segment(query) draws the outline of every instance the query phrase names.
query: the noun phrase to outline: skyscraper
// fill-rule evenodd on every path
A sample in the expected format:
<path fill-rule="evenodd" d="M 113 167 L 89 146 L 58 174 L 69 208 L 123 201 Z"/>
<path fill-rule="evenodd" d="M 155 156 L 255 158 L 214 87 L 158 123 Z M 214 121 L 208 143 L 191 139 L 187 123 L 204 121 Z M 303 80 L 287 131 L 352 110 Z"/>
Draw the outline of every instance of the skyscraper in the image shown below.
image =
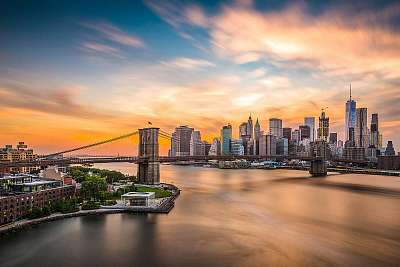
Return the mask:
<path fill-rule="evenodd" d="M 334 144 L 336 145 L 338 140 L 337 139 L 337 133 L 335 132 L 333 132 L 329 134 L 329 142 L 330 144 Z"/>
<path fill-rule="evenodd" d="M 248 135 L 247 134 L 247 124 L 248 123 L 244 122 L 240 124 L 239 129 L 239 135 L 240 137 Z"/>
<path fill-rule="evenodd" d="M 222 127 L 221 132 L 221 155 L 230 155 L 230 142 L 232 138 L 232 127 L 229 123 L 228 125 Z"/>
<path fill-rule="evenodd" d="M 258 118 L 257 117 L 256 123 L 254 127 L 254 131 L 253 146 L 253 154 L 255 155 L 259 155 L 259 140 L 262 135 L 260 126 Z"/>
<path fill-rule="evenodd" d="M 251 136 L 249 137 L 252 138 L 253 138 L 253 122 L 251 116 L 251 114 L 250 114 L 248 119 L 247 126 L 247 135 Z"/>
<path fill-rule="evenodd" d="M 276 136 L 268 134 L 269 135 L 264 135 L 260 137 L 259 146 L 259 154 L 263 156 L 267 156 L 276 155 L 276 140 L 277 140 Z"/>
<path fill-rule="evenodd" d="M 190 143 L 192 135 L 194 129 L 187 126 L 180 126 L 176 128 L 175 127 L 175 131 L 172 135 L 171 146 L 171 155 L 174 156 L 189 156 L 190 154 Z"/>
<path fill-rule="evenodd" d="M 307 125 L 303 125 L 299 126 L 300 137 L 300 141 L 306 139 L 310 139 L 311 141 L 311 131 L 309 126 Z"/>
<path fill-rule="evenodd" d="M 219 140 L 217 139 L 219 138 L 214 138 L 209 151 L 208 155 L 213 156 L 217 156 L 221 154 L 221 145 Z"/>
<path fill-rule="evenodd" d="M 280 119 L 275 118 L 271 118 L 270 120 L 269 118 L 269 134 L 274 136 L 278 138 L 281 138 L 283 135 L 282 124 L 282 120 Z"/>
<path fill-rule="evenodd" d="M 378 115 L 377 113 L 373 113 L 371 117 L 370 136 L 370 145 L 378 149 L 380 148 L 379 145 L 379 134 L 378 119 Z"/>
<path fill-rule="evenodd" d="M 356 117 L 355 138 L 355 143 L 356 147 L 360 147 L 367 148 L 369 145 L 368 131 L 367 124 L 367 108 L 357 108 L 356 111 Z"/>
<path fill-rule="evenodd" d="M 329 131 L 329 117 L 326 117 L 326 115 L 324 109 L 322 109 L 321 115 L 319 118 L 318 138 L 320 140 L 328 141 Z"/>
<path fill-rule="evenodd" d="M 289 141 L 291 141 L 292 135 L 292 128 L 283 128 L 283 138 L 285 138 Z"/>
<path fill-rule="evenodd" d="M 295 129 L 292 133 L 292 135 L 291 140 L 296 144 L 298 144 L 300 140 L 300 131 L 297 129 Z"/>
<path fill-rule="evenodd" d="M 257 140 L 260 138 L 261 134 L 261 130 L 258 118 L 257 117 L 256 123 L 254 129 L 254 139 Z"/>
<path fill-rule="evenodd" d="M 355 101 L 351 99 L 351 83 L 350 86 L 350 97 L 348 101 L 346 103 L 345 125 L 345 141 L 349 141 L 347 140 L 354 141 L 350 139 L 351 137 L 351 132 L 350 128 L 354 129 L 356 126 L 356 103 Z"/>
<path fill-rule="evenodd" d="M 231 139 L 230 144 L 230 149 L 231 147 L 230 153 L 231 155 L 235 155 L 239 156 L 244 155 L 244 151 L 245 152 L 242 139 Z"/>
<path fill-rule="evenodd" d="M 190 156 L 194 156 L 201 155 L 202 153 L 202 147 L 201 136 L 200 131 L 193 131 L 191 136 L 190 145 Z"/>
<path fill-rule="evenodd" d="M 307 125 L 310 129 L 310 139 L 312 142 L 315 141 L 315 117 L 305 117 L 304 120 L 304 125 Z"/>

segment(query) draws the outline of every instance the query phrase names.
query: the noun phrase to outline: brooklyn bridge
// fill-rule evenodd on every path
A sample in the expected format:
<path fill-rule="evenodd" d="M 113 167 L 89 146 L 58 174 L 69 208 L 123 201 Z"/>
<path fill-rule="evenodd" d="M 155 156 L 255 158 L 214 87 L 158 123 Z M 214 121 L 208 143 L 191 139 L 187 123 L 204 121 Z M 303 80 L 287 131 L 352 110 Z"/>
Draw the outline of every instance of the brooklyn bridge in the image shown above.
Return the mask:
<path fill-rule="evenodd" d="M 310 167 L 310 174 L 313 176 L 326 176 L 327 173 L 326 160 L 324 156 L 317 153 L 309 157 L 303 157 L 280 155 L 216 155 L 194 156 L 159 156 L 159 139 L 162 138 L 172 142 L 175 138 L 170 134 L 158 128 L 152 127 L 150 128 L 142 128 L 137 131 L 95 143 L 41 156 L 33 160 L 7 161 L 0 161 L 0 169 L 36 166 L 43 168 L 49 166 L 64 166 L 78 164 L 107 163 L 120 162 L 134 163 L 138 165 L 138 171 L 137 175 L 140 183 L 147 184 L 158 184 L 160 181 L 160 164 L 165 163 L 197 161 L 209 161 L 213 160 L 220 161 L 247 160 L 251 161 L 272 160 L 293 160 L 293 159 L 311 162 Z M 93 157 L 76 157 L 72 156 L 66 157 L 65 154 L 83 150 L 130 137 L 139 135 L 138 152 L 138 156 Z M 368 161 L 352 160 L 341 158 L 331 158 L 329 161 L 343 163 L 351 163 L 361 165 L 365 165 L 369 163 Z"/>

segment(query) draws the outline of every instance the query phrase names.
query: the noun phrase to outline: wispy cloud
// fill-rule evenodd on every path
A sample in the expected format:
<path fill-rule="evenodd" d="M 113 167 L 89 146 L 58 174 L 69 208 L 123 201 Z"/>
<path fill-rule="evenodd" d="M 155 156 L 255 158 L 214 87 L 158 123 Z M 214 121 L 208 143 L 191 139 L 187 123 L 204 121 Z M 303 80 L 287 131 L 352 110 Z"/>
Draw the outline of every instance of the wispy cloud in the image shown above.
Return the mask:
<path fill-rule="evenodd" d="M 76 86 L 64 87 L 57 89 L 36 88 L 35 86 L 23 84 L 5 84 L 0 87 L 0 106 L 3 108 L 8 108 L 24 110 L 33 112 L 37 112 L 81 118 L 86 118 L 90 119 L 95 118 L 110 118 L 111 116 L 106 113 L 97 111 L 92 107 L 80 104 L 76 101 L 82 91 L 86 88 L 82 86 Z"/>
<path fill-rule="evenodd" d="M 211 41 L 217 54 L 226 58 L 230 58 L 239 63 L 263 60 L 271 61 L 288 61 L 288 66 L 293 62 L 307 61 L 309 66 L 325 71 L 331 71 L 337 74 L 370 72 L 371 71 L 384 73 L 389 77 L 400 77 L 400 35 L 384 25 L 365 23 L 364 15 L 355 15 L 351 17 L 346 17 L 338 11 L 328 11 L 317 17 L 310 16 L 304 6 L 297 5 L 278 11 L 263 13 L 254 9 L 240 6 L 224 7 L 222 12 L 217 16 L 213 17 L 210 30 Z"/>
<path fill-rule="evenodd" d="M 176 68 L 187 69 L 191 70 L 199 68 L 213 67 L 216 65 L 215 64 L 206 60 L 200 59 L 189 58 L 185 57 L 180 57 L 182 58 L 178 58 L 168 61 L 162 61 L 161 63 L 166 66 Z"/>
<path fill-rule="evenodd" d="M 106 54 L 122 58 L 121 51 L 118 49 L 114 47 L 108 45 L 102 44 L 95 42 L 83 42 L 81 45 L 82 49 L 83 49 L 89 52 Z"/>
<path fill-rule="evenodd" d="M 107 39 L 113 42 L 123 45 L 137 48 L 141 48 L 145 47 L 145 43 L 138 37 L 131 34 L 126 33 L 116 26 L 109 23 L 93 23 L 86 22 L 82 23 L 82 25 L 87 28 L 95 31 L 102 35 L 102 37 Z"/>

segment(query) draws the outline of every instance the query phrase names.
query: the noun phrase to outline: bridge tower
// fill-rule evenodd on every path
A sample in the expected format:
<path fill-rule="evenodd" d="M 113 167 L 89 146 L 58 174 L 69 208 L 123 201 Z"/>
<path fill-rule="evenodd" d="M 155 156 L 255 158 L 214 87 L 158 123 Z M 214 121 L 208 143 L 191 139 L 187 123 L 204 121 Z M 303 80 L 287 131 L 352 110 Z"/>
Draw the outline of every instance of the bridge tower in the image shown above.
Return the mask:
<path fill-rule="evenodd" d="M 160 170 L 159 153 L 159 149 L 158 136 L 159 128 L 144 128 L 139 130 L 139 143 L 138 156 L 143 160 L 139 161 L 137 174 L 140 184 L 160 184 Z"/>
<path fill-rule="evenodd" d="M 311 162 L 310 171 L 309 169 L 310 174 L 314 177 L 322 177 L 327 176 L 327 169 L 326 160 L 328 151 L 327 144 L 324 140 L 317 140 L 314 145 L 314 150 L 313 152 L 314 156 Z"/>

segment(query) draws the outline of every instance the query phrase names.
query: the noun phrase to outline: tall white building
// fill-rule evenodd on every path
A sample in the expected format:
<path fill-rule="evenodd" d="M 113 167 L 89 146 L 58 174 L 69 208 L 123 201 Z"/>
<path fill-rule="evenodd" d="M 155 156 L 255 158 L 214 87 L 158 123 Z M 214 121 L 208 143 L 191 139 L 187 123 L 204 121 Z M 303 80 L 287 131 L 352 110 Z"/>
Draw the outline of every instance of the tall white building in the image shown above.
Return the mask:
<path fill-rule="evenodd" d="M 355 141 L 350 139 L 353 138 L 353 133 L 356 126 L 356 103 L 351 97 L 351 83 L 350 85 L 350 95 L 349 99 L 346 103 L 345 123 L 345 141 L 351 140 L 349 141 Z"/>
<path fill-rule="evenodd" d="M 316 134 L 315 127 L 315 117 L 305 117 L 304 120 L 304 125 L 309 126 L 310 130 L 310 139 L 313 143 L 314 142 L 316 138 L 315 139 Z"/>

